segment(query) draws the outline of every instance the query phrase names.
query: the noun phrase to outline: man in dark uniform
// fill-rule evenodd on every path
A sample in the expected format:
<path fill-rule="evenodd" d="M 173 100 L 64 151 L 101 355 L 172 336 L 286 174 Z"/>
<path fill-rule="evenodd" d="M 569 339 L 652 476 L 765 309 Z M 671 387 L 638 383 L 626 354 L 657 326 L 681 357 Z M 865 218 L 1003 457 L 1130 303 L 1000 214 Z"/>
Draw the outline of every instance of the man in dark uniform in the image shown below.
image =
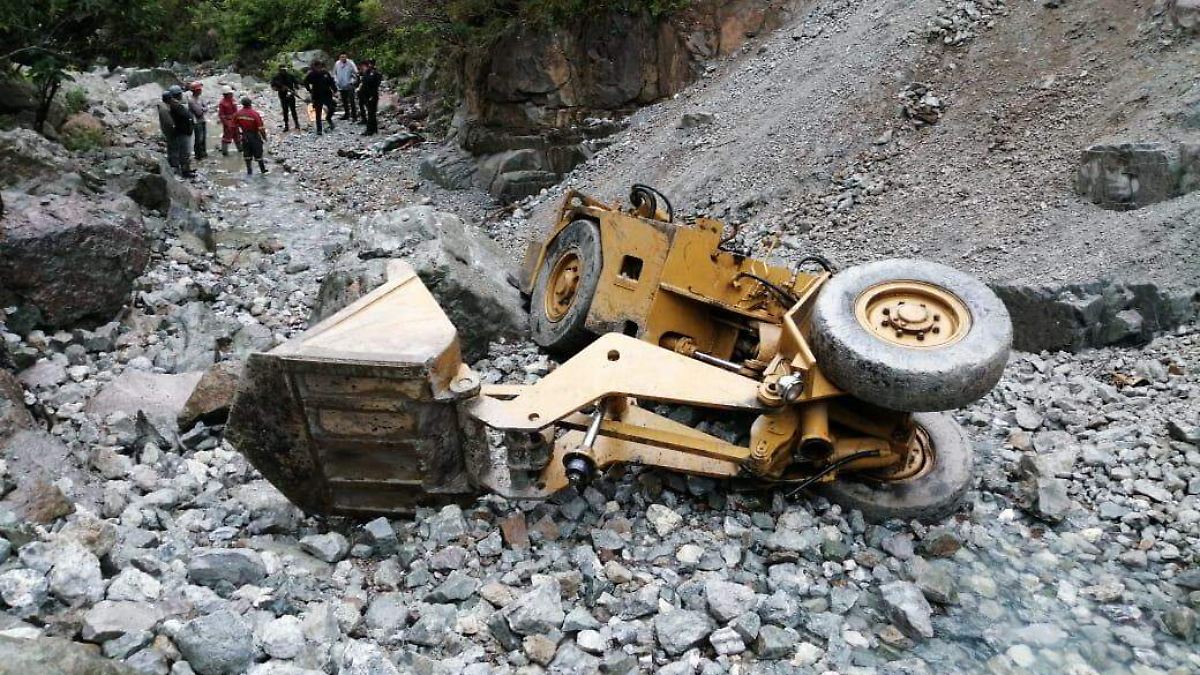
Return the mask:
<path fill-rule="evenodd" d="M 377 111 L 379 99 L 379 92 L 382 81 L 382 76 L 375 68 L 374 59 L 365 61 L 365 67 L 361 79 L 360 94 L 363 105 L 363 113 L 366 119 L 366 128 L 363 135 L 371 136 L 377 133 Z"/>
<path fill-rule="evenodd" d="M 296 101 L 296 92 L 301 83 L 293 73 L 289 71 L 285 65 L 281 64 L 270 82 L 271 86 L 278 94 L 282 111 L 285 132 L 289 130 L 288 116 L 289 112 L 297 130 L 300 128 L 297 114 Z"/>
<path fill-rule="evenodd" d="M 196 174 L 192 170 L 190 164 L 195 120 L 191 112 L 183 100 L 182 88 L 174 84 L 168 91 L 170 95 L 169 104 L 169 113 L 174 126 L 174 135 L 171 141 L 176 144 L 176 151 L 181 175 L 186 178 L 193 178 Z"/>
<path fill-rule="evenodd" d="M 322 122 L 322 109 L 324 108 L 330 130 L 334 130 L 332 115 L 337 88 L 335 80 L 326 69 L 323 61 L 318 60 L 313 62 L 311 69 L 303 80 L 303 84 L 310 93 L 316 119 L 316 134 L 321 135 L 323 131 Z"/>

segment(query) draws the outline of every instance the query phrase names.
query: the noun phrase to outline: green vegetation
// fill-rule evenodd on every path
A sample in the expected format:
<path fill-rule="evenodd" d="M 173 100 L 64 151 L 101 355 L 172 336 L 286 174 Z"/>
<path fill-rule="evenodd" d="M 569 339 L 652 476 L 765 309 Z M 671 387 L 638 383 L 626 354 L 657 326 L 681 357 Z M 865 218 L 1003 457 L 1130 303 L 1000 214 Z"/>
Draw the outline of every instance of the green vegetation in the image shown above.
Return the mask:
<path fill-rule="evenodd" d="M 216 36 L 215 53 L 203 55 L 258 66 L 279 52 L 329 47 L 350 42 L 365 31 L 359 0 L 204 0 L 193 4 L 189 19 L 192 36 L 210 31 Z M 188 46 L 180 44 L 177 49 Z"/>
<path fill-rule="evenodd" d="M 687 6 L 690 0 L 203 0 L 191 4 L 184 22 L 188 29 L 177 32 L 165 50 L 178 57 L 195 59 L 216 58 L 267 74 L 281 53 L 320 48 L 334 55 L 344 50 L 359 58 L 375 58 L 381 69 L 398 82 L 400 90 L 416 87 L 418 82 L 463 53 L 488 47 L 495 39 L 519 25 L 535 25 L 550 28 L 584 19 L 590 15 L 608 11 L 649 12 L 655 16 Z"/>
<path fill-rule="evenodd" d="M 39 128 L 44 123 L 50 103 L 68 78 L 66 71 L 104 60 L 111 64 L 148 65 L 171 59 L 190 61 L 217 59 L 259 72 L 282 52 L 319 48 L 334 54 L 344 50 L 360 58 L 374 58 L 401 90 L 412 89 L 465 54 L 489 47 L 496 39 L 519 26 L 555 27 L 585 20 L 588 16 L 608 11 L 647 12 L 657 16 L 686 6 L 690 0 L 16 0 L 0 4 L 0 76 L 29 78 L 36 87 L 42 105 L 38 117 Z"/>
<path fill-rule="evenodd" d="M 64 147 L 73 152 L 82 152 L 102 147 L 107 143 L 103 129 L 99 129 L 87 127 L 77 127 L 62 135 L 61 140 Z"/>
<path fill-rule="evenodd" d="M 27 77 L 36 88 L 39 104 L 35 122 L 39 131 L 44 124 L 52 101 L 64 82 L 71 80 L 65 70 L 83 66 L 101 58 L 120 63 L 152 61 L 157 55 L 156 45 L 161 43 L 162 27 L 171 25 L 185 15 L 186 0 L 14 0 L 0 5 L 0 77 Z"/>
<path fill-rule="evenodd" d="M 88 105 L 88 101 L 86 93 L 81 87 L 73 87 L 65 92 L 63 104 L 67 116 L 75 114 L 84 111 Z"/>

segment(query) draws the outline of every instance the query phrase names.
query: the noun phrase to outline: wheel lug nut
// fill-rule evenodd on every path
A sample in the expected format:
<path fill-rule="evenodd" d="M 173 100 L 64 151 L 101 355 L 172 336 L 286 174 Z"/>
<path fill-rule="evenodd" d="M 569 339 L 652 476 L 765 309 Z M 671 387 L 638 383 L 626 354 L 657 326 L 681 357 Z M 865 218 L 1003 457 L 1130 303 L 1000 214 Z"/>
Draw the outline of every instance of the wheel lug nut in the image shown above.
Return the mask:
<path fill-rule="evenodd" d="M 916 337 L 918 341 L 922 341 L 926 338 L 925 337 L 924 333 L 918 333 Z"/>
<path fill-rule="evenodd" d="M 940 328 L 935 326 L 935 327 L 932 328 L 932 332 L 935 334 L 941 333 L 940 332 Z"/>
<path fill-rule="evenodd" d="M 938 314 L 934 314 L 933 317 L 933 321 L 940 321 L 940 315 Z"/>
<path fill-rule="evenodd" d="M 885 307 L 882 309 L 882 313 L 885 317 L 886 316 L 890 315 L 890 308 Z"/>
<path fill-rule="evenodd" d="M 891 325 L 891 322 L 885 319 L 881 322 L 881 326 L 883 327 L 887 327 Z"/>

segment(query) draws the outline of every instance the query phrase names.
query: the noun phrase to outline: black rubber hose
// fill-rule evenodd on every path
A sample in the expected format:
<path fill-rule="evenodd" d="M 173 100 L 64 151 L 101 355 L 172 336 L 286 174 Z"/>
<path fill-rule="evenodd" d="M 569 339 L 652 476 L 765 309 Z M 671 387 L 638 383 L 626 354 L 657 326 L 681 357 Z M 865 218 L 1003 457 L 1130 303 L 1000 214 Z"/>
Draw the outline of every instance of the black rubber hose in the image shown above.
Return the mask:
<path fill-rule="evenodd" d="M 795 487 L 787 495 L 788 498 L 795 496 L 798 493 L 816 482 L 829 473 L 851 462 L 861 459 L 871 457 L 877 457 L 881 454 L 879 450 L 867 450 L 854 453 L 836 461 L 825 467 L 815 475 L 795 483 Z"/>
<path fill-rule="evenodd" d="M 786 290 L 770 281 L 764 278 L 749 272 L 740 272 L 736 278 L 749 277 L 762 284 L 768 289 L 776 294 L 789 308 L 799 302 L 797 298 Z"/>
<path fill-rule="evenodd" d="M 819 254 L 811 254 L 803 256 L 795 265 L 795 268 L 798 270 L 800 266 L 807 262 L 815 262 L 827 272 L 832 274 L 836 272 L 836 269 L 832 262 L 825 257 Z"/>
<path fill-rule="evenodd" d="M 673 222 L 675 216 L 672 204 L 663 193 L 654 188 L 644 184 L 634 184 L 631 186 L 630 201 L 635 207 L 641 206 L 642 200 L 648 198 L 655 207 L 654 211 L 657 211 L 657 204 L 655 201 L 655 196 L 663 202 L 667 211 L 668 222 Z"/>

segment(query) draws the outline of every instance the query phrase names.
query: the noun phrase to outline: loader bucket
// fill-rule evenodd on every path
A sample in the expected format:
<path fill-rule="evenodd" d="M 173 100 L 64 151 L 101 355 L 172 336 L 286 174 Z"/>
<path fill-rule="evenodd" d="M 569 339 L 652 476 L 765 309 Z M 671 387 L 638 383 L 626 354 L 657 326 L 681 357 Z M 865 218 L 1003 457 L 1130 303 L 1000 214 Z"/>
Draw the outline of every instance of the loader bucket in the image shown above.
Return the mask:
<path fill-rule="evenodd" d="M 470 498 L 479 491 L 470 468 L 482 465 L 471 456 L 487 452 L 483 426 L 459 411 L 458 402 L 479 392 L 478 378 L 462 363 L 456 330 L 411 268 L 398 260 L 389 266 L 387 283 L 295 338 L 269 352 L 251 354 L 232 407 L 225 436 L 272 483 L 305 511 L 324 514 L 410 513 L 417 505 L 431 505 Z"/>

